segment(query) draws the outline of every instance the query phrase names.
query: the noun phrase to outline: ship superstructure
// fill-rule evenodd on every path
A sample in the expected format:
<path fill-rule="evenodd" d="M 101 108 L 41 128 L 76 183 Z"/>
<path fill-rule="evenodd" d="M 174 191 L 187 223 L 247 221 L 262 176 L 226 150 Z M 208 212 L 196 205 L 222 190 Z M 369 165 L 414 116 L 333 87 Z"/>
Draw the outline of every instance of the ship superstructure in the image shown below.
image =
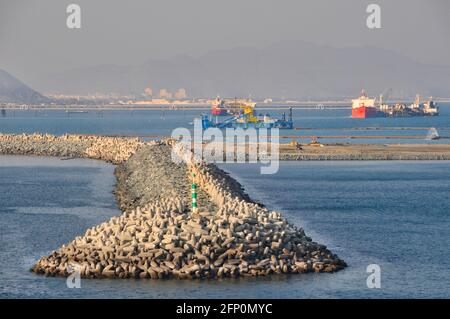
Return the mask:
<path fill-rule="evenodd" d="M 436 102 L 433 101 L 432 97 L 430 97 L 430 99 L 423 104 L 423 112 L 427 115 L 433 116 L 438 115 L 439 115 L 439 107 L 438 107 Z"/>
<path fill-rule="evenodd" d="M 233 98 L 235 99 L 223 99 L 218 97 L 212 101 L 211 112 L 212 115 L 217 116 L 234 115 L 240 113 L 242 109 L 247 108 L 254 108 L 257 103 L 250 100 L 242 99 Z"/>
<path fill-rule="evenodd" d="M 373 117 L 384 116 L 383 112 L 380 111 L 375 105 L 375 99 L 373 98 L 369 98 L 365 92 L 363 90 L 358 98 L 352 100 L 352 118 L 366 118 Z"/>
<path fill-rule="evenodd" d="M 430 99 L 423 103 L 420 102 L 420 95 L 416 95 L 414 102 L 408 105 L 401 103 L 396 103 L 392 105 L 384 104 L 380 104 L 380 109 L 385 112 L 388 117 L 400 117 L 423 116 L 434 116 L 439 115 L 439 109 L 436 102 L 433 101 L 432 96 Z"/>
<path fill-rule="evenodd" d="M 211 109 L 211 115 L 203 114 L 202 117 L 202 125 L 204 130 L 210 127 L 223 128 L 231 127 L 232 128 L 240 127 L 245 128 L 272 128 L 293 129 L 292 108 L 289 108 L 288 118 L 284 112 L 279 119 L 272 117 L 268 114 L 257 113 L 255 109 L 256 103 L 248 100 L 237 99 L 229 100 L 223 100 L 218 98 Z M 223 117 L 228 115 L 228 118 Z"/>
<path fill-rule="evenodd" d="M 414 102 L 408 105 L 403 103 L 397 102 L 393 104 L 384 103 L 384 96 L 380 95 L 379 101 L 373 98 L 369 98 L 363 90 L 360 97 L 352 100 L 352 118 L 361 118 L 384 117 L 400 117 L 423 116 L 434 116 L 439 114 L 439 108 L 432 98 L 422 104 L 420 102 L 420 95 L 416 95 Z"/>

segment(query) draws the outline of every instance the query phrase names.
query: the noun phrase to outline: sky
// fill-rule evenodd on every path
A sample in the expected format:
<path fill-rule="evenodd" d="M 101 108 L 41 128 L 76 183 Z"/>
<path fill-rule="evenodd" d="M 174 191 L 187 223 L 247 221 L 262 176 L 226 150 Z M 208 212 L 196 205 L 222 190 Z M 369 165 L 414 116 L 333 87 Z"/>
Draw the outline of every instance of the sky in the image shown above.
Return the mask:
<path fill-rule="evenodd" d="M 262 47 L 281 41 L 300 40 L 338 47 L 369 45 L 389 49 L 423 63 L 432 64 L 450 65 L 450 1 L 446 0 L 312 0 L 308 1 L 290 0 L 131 0 L 127 1 L 113 0 L 0 0 L 0 67 L 26 82 L 35 82 L 42 76 L 76 68 L 104 64 L 131 65 L 142 63 L 150 59 L 163 59 L 178 55 L 200 56 L 211 51 L 239 46 Z M 371 3 L 380 4 L 382 29 L 369 29 L 366 25 L 366 6 Z M 81 29 L 68 29 L 66 25 L 66 8 L 71 2 L 81 6 Z"/>

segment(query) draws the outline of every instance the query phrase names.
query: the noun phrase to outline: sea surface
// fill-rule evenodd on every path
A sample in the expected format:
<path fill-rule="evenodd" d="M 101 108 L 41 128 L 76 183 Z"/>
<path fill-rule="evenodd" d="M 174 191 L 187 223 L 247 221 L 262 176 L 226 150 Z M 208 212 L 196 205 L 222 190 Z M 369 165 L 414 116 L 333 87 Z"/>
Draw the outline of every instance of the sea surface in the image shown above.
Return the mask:
<path fill-rule="evenodd" d="M 0 133 L 32 133 L 36 132 L 60 135 L 65 133 L 98 134 L 109 135 L 170 136 L 175 128 L 186 128 L 192 131 L 194 118 L 200 118 L 202 113 L 208 112 L 208 109 L 198 110 L 119 110 L 91 111 L 87 113 L 68 113 L 63 110 L 5 110 L 5 114 L 0 115 Z M 350 119 L 351 109 L 293 109 L 293 117 L 295 130 L 280 130 L 280 136 L 289 136 L 281 139 L 282 142 L 291 141 L 291 136 L 305 136 L 297 140 L 301 142 L 309 142 L 312 136 L 324 137 L 319 140 L 325 143 L 423 143 L 449 143 L 449 139 L 443 139 L 435 141 L 428 140 L 430 129 L 435 128 L 440 136 L 450 137 L 450 104 L 440 103 L 440 116 L 431 117 L 387 118 Z M 279 117 L 287 109 L 259 109 L 258 113 Z M 381 138 L 367 138 L 349 139 L 348 136 L 395 136 L 404 138 L 389 139 Z M 337 136 L 341 138 L 331 138 Z"/>
<path fill-rule="evenodd" d="M 82 159 L 64 161 L 54 158 L 11 156 L 0 156 L 0 298 L 436 298 L 450 298 L 450 203 L 449 199 L 450 181 L 450 161 L 434 162 L 385 162 L 284 162 L 276 175 L 259 175 L 259 166 L 254 164 L 227 164 L 221 165 L 243 184 L 253 199 L 281 212 L 294 224 L 305 229 L 314 240 L 325 244 L 347 262 L 350 267 L 333 274 L 282 275 L 265 278 L 185 281 L 181 280 L 81 280 L 81 288 L 68 289 L 65 278 L 49 278 L 30 273 L 29 269 L 39 258 L 84 233 L 86 229 L 119 214 L 112 191 L 114 186 L 113 166 L 99 161 Z M 381 289 L 368 289 L 366 282 L 368 275 L 366 269 L 369 264 L 378 264 L 381 270 Z"/>

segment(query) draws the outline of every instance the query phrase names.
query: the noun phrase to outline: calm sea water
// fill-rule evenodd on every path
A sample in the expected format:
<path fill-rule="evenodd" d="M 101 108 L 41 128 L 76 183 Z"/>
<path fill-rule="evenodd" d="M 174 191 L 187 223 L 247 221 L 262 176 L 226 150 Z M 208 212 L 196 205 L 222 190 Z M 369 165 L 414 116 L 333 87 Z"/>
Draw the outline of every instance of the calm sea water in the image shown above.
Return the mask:
<path fill-rule="evenodd" d="M 67 113 L 63 110 L 6 110 L 5 116 L 0 117 L 0 132 L 7 133 L 31 133 L 35 132 L 48 133 L 59 135 L 67 133 L 136 135 L 144 136 L 155 135 L 170 136 L 173 129 L 180 127 L 192 129 L 193 118 L 199 118 L 205 110 L 159 110 L 109 111 L 82 113 Z M 430 128 L 436 128 L 441 136 L 450 136 L 450 104 L 440 104 L 440 116 L 433 117 L 390 118 L 350 119 L 350 109 L 339 109 L 319 110 L 293 109 L 294 126 L 301 130 L 280 130 L 280 136 L 347 136 L 351 135 L 358 136 L 390 135 L 401 136 L 416 136 L 420 139 L 322 139 L 321 142 L 384 143 L 448 143 L 448 140 L 429 141 L 425 139 Z M 287 110 L 260 110 L 262 114 L 269 113 L 274 116 L 278 116 Z M 396 129 L 400 127 L 413 128 L 413 130 Z M 309 137 L 300 141 L 302 142 L 310 141 Z M 281 141 L 291 141 L 290 137 Z M 372 130 L 363 129 L 368 127 Z"/>
<path fill-rule="evenodd" d="M 450 297 L 450 231 L 450 203 L 448 197 L 450 186 L 450 162 L 307 162 L 283 163 L 277 175 L 260 175 L 257 165 L 229 164 L 222 166 L 240 180 L 254 199 L 283 212 L 291 222 L 304 227 L 313 239 L 326 244 L 348 262 L 349 268 L 334 274 L 310 274 L 251 279 L 182 281 L 178 280 L 82 280 L 80 289 L 67 289 L 65 279 L 39 276 L 27 271 L 39 257 L 48 253 L 81 234 L 89 227 L 120 213 L 117 209 L 111 192 L 114 184 L 113 166 L 93 160 L 68 160 L 30 157 L 0 156 L 0 298 L 106 298 L 162 298 L 347 298 Z M 373 263 L 381 265 L 381 289 L 368 289 L 366 285 L 366 266 Z"/>

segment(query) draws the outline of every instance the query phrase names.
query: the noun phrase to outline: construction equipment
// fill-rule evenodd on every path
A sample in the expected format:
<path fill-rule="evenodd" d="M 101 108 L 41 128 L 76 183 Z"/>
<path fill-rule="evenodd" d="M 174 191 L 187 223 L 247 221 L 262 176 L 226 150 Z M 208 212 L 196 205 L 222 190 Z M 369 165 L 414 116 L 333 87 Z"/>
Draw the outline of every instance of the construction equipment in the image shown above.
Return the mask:
<path fill-rule="evenodd" d="M 256 115 L 254 105 L 248 104 L 241 104 L 240 109 L 233 111 L 233 115 L 225 120 L 221 120 L 222 118 L 213 114 L 209 116 L 205 114 L 202 115 L 202 126 L 204 130 L 211 128 L 252 128 L 268 128 L 293 129 L 292 108 L 289 108 L 289 114 L 287 120 L 284 112 L 280 118 L 272 118 L 269 114 L 261 115 L 262 114 Z"/>

